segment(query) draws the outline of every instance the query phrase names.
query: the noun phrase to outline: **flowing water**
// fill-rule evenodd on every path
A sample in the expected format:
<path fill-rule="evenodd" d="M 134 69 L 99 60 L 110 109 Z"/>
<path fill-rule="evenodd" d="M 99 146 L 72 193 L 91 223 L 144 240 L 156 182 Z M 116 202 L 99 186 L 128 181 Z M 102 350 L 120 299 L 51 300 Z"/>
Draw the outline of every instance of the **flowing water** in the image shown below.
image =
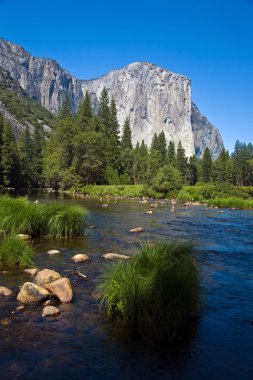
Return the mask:
<path fill-rule="evenodd" d="M 0 320 L 4 321 L 0 327 L 0 379 L 45 379 L 49 380 L 80 379 L 185 379 L 189 380 L 204 379 L 241 379 L 253 379 L 253 211 L 219 210 L 202 207 L 176 208 L 175 212 L 171 212 L 168 205 L 162 205 L 155 209 L 153 215 L 144 215 L 149 205 L 140 203 L 136 200 L 125 200 L 116 204 L 111 200 L 108 207 L 102 207 L 99 201 L 79 201 L 90 211 L 89 224 L 97 226 L 84 237 L 67 241 L 39 239 L 33 242 L 36 252 L 36 264 L 41 268 L 53 269 L 70 278 L 73 286 L 74 296 L 72 303 L 59 305 L 62 314 L 56 318 L 41 318 L 41 308 L 35 307 L 28 308 L 22 313 L 16 312 L 18 287 L 24 282 L 30 280 L 29 275 L 15 271 L 0 275 L 0 285 L 12 288 L 15 294 L 10 297 L 0 297 Z M 195 257 L 201 274 L 201 294 L 200 317 L 192 335 L 184 345 L 172 353 L 164 347 L 154 347 L 142 341 L 129 332 L 115 327 L 105 317 L 91 297 L 100 268 L 104 265 L 101 255 L 109 251 L 133 255 L 142 241 L 169 239 L 191 240 L 196 243 Z M 92 260 L 81 264 L 73 264 L 70 259 L 72 255 L 81 252 L 89 254 Z M 128 228 L 142 226 L 146 229 L 143 234 L 133 235 L 128 233 Z M 61 249 L 61 255 L 51 257 L 46 253 L 48 249 Z M 54 194 L 37 195 L 41 202 L 55 196 Z M 87 280 L 75 275 L 75 271 L 79 271 L 87 275 Z"/>

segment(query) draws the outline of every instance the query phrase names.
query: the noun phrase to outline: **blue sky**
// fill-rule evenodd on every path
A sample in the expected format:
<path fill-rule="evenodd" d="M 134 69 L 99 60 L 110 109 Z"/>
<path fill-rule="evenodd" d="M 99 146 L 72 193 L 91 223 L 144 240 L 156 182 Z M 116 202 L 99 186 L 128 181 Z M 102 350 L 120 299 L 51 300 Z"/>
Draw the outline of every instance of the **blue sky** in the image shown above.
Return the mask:
<path fill-rule="evenodd" d="M 172 71 L 186 75 L 192 80 L 192 99 L 213 124 L 219 128 L 227 148 L 231 151 L 236 139 L 253 143 L 253 0 L 183 0 L 179 1 L 161 0 L 152 1 L 146 0 L 129 0 L 125 2 L 113 0 L 102 1 L 82 0 L 73 1 L 55 0 L 34 1 L 0 0 L 0 36 L 19 44 L 36 56 L 42 56 L 56 59 L 60 65 L 81 79 L 90 79 L 103 74 L 108 71 L 122 67 L 134 61 L 149 61 Z"/>

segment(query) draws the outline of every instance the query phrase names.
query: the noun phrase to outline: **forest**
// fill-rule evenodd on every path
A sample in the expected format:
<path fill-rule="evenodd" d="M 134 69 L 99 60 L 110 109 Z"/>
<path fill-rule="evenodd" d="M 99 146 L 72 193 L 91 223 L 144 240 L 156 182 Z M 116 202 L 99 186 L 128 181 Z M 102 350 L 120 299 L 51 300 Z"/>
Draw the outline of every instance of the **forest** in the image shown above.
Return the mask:
<path fill-rule="evenodd" d="M 236 140 L 234 151 L 230 154 L 224 147 L 217 159 L 212 159 L 210 150 L 206 148 L 201 159 L 196 156 L 187 158 L 181 141 L 177 145 L 172 141 L 166 143 L 164 132 L 154 135 L 150 148 L 142 141 L 133 147 L 131 127 L 129 120 L 125 120 L 122 136 L 120 133 L 120 128 L 117 118 L 117 111 L 114 99 L 109 100 L 107 90 L 104 89 L 99 100 L 98 108 L 95 112 L 92 107 L 90 96 L 87 92 L 76 113 L 72 113 L 69 101 L 66 97 L 61 111 L 51 132 L 45 132 L 43 126 L 38 123 L 32 130 L 28 125 L 20 135 L 17 143 L 11 126 L 0 117 L 0 186 L 7 188 L 38 188 L 49 187 L 55 189 L 67 190 L 73 187 L 78 188 L 88 185 L 144 185 L 156 192 L 164 194 L 181 189 L 183 185 L 193 186 L 200 183 L 209 184 L 230 184 L 236 186 L 253 186 L 253 143 L 247 143 Z"/>

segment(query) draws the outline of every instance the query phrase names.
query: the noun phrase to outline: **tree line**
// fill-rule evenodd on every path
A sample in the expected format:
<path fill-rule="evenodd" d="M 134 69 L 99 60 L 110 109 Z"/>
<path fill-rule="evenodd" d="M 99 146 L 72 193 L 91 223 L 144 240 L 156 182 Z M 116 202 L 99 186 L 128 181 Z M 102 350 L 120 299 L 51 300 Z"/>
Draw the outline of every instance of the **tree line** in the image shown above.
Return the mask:
<path fill-rule="evenodd" d="M 164 132 L 154 135 L 150 148 L 142 141 L 133 146 L 131 128 L 129 119 L 125 120 L 121 137 L 117 114 L 116 104 L 114 99 L 109 100 L 107 89 L 103 89 L 99 102 L 97 113 L 93 110 L 90 97 L 87 91 L 75 115 L 72 114 L 68 97 L 64 102 L 56 124 L 47 136 L 42 125 L 36 125 L 32 130 L 27 126 L 16 143 L 14 134 L 10 125 L 4 122 L 0 114 L 0 185 L 7 187 L 52 187 L 56 189 L 67 189 L 73 186 L 80 187 L 89 184 L 145 184 L 158 190 L 172 182 L 177 189 L 177 183 L 194 185 L 198 182 L 230 183 L 239 186 L 253 186 L 253 145 L 243 143 L 238 140 L 231 155 L 224 148 L 217 159 L 212 160 L 210 150 L 206 147 L 202 159 L 195 156 L 187 158 L 181 141 L 176 145 L 172 140 L 167 145 Z"/>

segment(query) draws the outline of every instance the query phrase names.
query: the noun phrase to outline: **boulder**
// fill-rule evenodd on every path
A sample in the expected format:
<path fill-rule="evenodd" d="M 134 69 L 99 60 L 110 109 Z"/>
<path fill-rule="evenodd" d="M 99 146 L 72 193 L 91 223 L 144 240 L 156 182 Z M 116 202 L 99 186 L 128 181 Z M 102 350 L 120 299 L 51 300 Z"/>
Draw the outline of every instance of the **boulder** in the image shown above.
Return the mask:
<path fill-rule="evenodd" d="M 137 233 L 144 232 L 144 228 L 142 227 L 139 227 L 131 229 L 128 231 L 131 233 Z"/>
<path fill-rule="evenodd" d="M 118 259 L 122 259 L 124 260 L 129 259 L 129 256 L 115 253 L 109 253 L 102 255 L 103 260 L 104 259 L 111 260 Z"/>
<path fill-rule="evenodd" d="M 42 313 L 42 317 L 51 316 L 56 316 L 60 314 L 60 311 L 57 307 L 53 306 L 45 306 L 43 309 Z"/>
<path fill-rule="evenodd" d="M 26 234 L 17 234 L 16 236 L 22 240 L 30 240 L 32 237 L 30 235 Z"/>
<path fill-rule="evenodd" d="M 8 289 L 7 287 L 1 286 L 0 287 L 0 295 L 4 296 L 8 296 L 12 294 L 12 290 Z"/>
<path fill-rule="evenodd" d="M 30 282 L 25 282 L 27 283 L 24 283 L 19 292 L 17 298 L 17 300 L 23 303 L 27 304 L 39 302 L 45 299 L 50 297 L 50 294 L 48 290 L 42 287 Z"/>
<path fill-rule="evenodd" d="M 85 254 L 77 254 L 75 255 L 70 259 L 76 263 L 84 262 L 85 261 L 89 260 L 89 256 Z"/>
<path fill-rule="evenodd" d="M 59 254 L 61 252 L 58 250 L 49 250 L 47 253 L 52 256 L 55 255 Z"/>
<path fill-rule="evenodd" d="M 71 301 L 73 297 L 73 293 L 70 281 L 69 279 L 65 277 L 66 278 L 61 278 L 54 281 L 50 283 L 45 285 L 45 288 L 48 290 L 62 302 L 64 303 L 69 302 Z"/>
<path fill-rule="evenodd" d="M 36 284 L 40 286 L 43 286 L 60 278 L 61 278 L 61 275 L 57 272 L 49 269 L 45 269 L 40 271 L 39 271 L 33 281 Z"/>
<path fill-rule="evenodd" d="M 27 269 L 25 269 L 24 272 L 31 275 L 31 276 L 35 276 L 38 272 L 39 270 L 35 268 L 30 268 L 32 269 L 29 268 Z"/>

